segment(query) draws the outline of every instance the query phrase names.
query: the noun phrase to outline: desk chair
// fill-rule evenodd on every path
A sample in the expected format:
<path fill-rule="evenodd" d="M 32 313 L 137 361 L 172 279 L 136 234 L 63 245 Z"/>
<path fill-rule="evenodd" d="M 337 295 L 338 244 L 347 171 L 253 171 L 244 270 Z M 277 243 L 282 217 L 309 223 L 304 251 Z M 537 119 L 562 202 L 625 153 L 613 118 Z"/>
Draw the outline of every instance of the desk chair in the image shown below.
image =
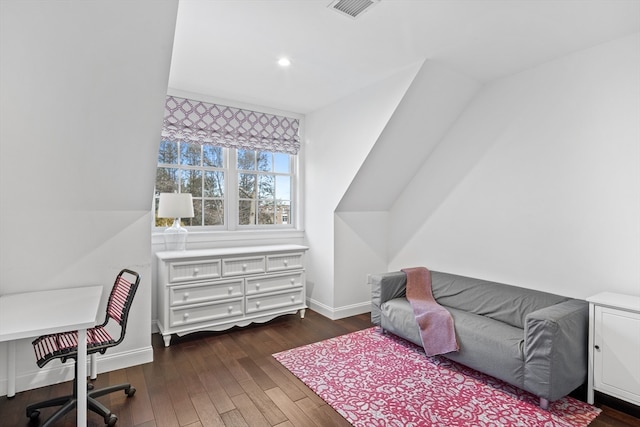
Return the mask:
<path fill-rule="evenodd" d="M 103 323 L 87 330 L 87 353 L 91 355 L 97 353 L 104 354 L 108 348 L 121 344 L 124 338 L 129 311 L 140 280 L 138 273 L 124 268 L 118 275 L 110 294 L 107 306 L 105 319 Z M 51 425 L 77 406 L 77 370 L 78 336 L 77 330 L 42 336 L 33 341 L 37 364 L 41 368 L 51 360 L 58 358 L 64 363 L 69 359 L 75 359 L 75 372 L 73 386 L 73 394 L 29 405 L 26 409 L 26 416 L 32 419 L 37 419 L 40 414 L 40 409 L 55 406 L 62 406 L 41 427 L 47 427 Z M 95 399 L 96 398 L 122 389 L 128 397 L 134 396 L 136 389 L 127 383 L 94 390 L 87 391 L 87 408 L 103 416 L 105 424 L 111 427 L 115 425 L 118 418 L 107 408 Z M 119 338 L 115 339 L 111 336 L 106 327 L 110 322 L 118 325 L 120 330 Z"/>

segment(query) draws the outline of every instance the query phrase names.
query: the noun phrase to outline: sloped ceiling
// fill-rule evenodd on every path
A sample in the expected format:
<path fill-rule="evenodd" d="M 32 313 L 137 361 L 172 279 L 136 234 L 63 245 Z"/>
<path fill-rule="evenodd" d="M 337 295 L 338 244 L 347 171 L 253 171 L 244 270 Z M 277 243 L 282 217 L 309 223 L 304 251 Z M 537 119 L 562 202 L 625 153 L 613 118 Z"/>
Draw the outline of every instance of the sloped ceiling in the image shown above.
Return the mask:
<path fill-rule="evenodd" d="M 306 114 L 410 66 L 430 59 L 442 63 L 481 82 L 485 82 L 520 71 L 580 49 L 640 31 L 640 1 L 634 0 L 447 0 L 384 0 L 355 20 L 341 15 L 327 7 L 331 0 L 180 0 L 169 85 L 173 89 Z M 282 69 L 276 63 L 280 56 L 289 56 L 292 62 L 290 68 Z"/>

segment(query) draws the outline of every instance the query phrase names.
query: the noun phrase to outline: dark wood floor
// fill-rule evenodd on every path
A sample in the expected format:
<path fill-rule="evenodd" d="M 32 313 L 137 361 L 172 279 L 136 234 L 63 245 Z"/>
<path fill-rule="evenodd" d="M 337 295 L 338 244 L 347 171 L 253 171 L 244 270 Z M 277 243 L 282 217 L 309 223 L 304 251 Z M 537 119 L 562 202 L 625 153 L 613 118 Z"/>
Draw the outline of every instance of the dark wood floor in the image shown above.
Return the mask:
<path fill-rule="evenodd" d="M 218 426 L 250 427 L 269 426 L 287 427 L 296 426 L 351 426 L 348 422 L 271 357 L 273 353 L 370 327 L 370 319 L 368 314 L 332 321 L 308 309 L 305 320 L 293 315 L 280 317 L 268 323 L 219 333 L 201 333 L 173 339 L 171 347 L 165 348 L 159 334 L 153 337 L 154 362 L 108 373 L 100 374 L 95 383 L 96 387 L 130 381 L 137 389 L 135 396 L 129 399 L 121 392 L 100 398 L 119 418 L 118 427 L 148 427 L 171 426 L 203 427 Z M 39 422 L 29 422 L 23 410 L 28 403 L 67 393 L 71 387 L 71 382 L 19 393 L 13 398 L 0 397 L 0 427 L 37 426 Z M 594 427 L 640 426 L 640 419 L 599 403 L 604 412 L 590 425 Z M 75 410 L 58 423 L 59 427 L 75 427 Z M 103 426 L 102 419 L 94 413 L 88 413 L 88 426 Z M 45 419 L 54 409 L 42 410 L 41 418 Z"/>

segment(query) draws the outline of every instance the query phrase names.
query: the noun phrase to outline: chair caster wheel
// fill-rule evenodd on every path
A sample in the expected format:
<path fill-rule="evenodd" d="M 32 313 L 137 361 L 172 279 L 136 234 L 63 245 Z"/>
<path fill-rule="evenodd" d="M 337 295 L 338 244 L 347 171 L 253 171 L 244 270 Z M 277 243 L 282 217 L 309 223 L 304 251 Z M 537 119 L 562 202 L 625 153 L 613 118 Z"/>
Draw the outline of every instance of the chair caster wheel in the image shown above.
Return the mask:
<path fill-rule="evenodd" d="M 129 397 L 133 396 L 135 394 L 136 390 L 134 387 L 130 387 L 129 389 L 125 390 L 125 394 Z"/>
<path fill-rule="evenodd" d="M 40 411 L 38 410 L 33 410 L 32 412 L 28 413 L 27 412 L 27 417 L 31 419 L 31 420 L 35 420 L 39 418 L 40 414 Z"/>
<path fill-rule="evenodd" d="M 108 427 L 113 427 L 116 425 L 118 418 L 115 414 L 109 414 L 109 415 L 105 417 L 105 422 Z"/>

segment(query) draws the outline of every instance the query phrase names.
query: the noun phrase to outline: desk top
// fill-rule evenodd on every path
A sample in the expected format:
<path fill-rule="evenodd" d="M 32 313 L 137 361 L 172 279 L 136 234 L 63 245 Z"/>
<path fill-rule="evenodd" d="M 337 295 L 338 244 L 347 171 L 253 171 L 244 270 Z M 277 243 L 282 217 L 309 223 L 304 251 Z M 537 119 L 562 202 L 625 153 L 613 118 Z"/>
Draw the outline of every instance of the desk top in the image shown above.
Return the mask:
<path fill-rule="evenodd" d="M 58 289 L 0 295 L 0 342 L 40 336 L 46 334 L 90 328 L 94 327 L 103 289 L 102 285 L 85 287 Z"/>

